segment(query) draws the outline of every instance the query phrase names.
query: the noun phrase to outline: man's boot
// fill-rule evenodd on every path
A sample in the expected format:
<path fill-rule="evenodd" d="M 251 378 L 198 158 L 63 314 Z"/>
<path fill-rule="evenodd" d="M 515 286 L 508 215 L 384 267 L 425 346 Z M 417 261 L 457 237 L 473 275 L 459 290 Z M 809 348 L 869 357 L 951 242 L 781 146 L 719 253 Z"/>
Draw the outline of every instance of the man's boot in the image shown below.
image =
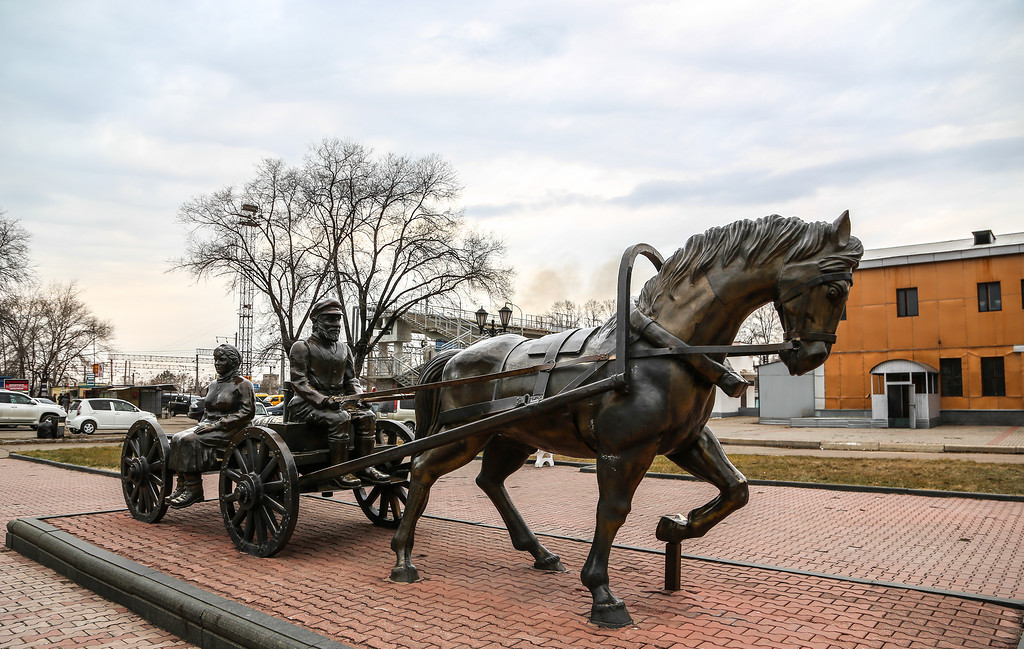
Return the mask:
<path fill-rule="evenodd" d="M 176 486 L 173 492 L 168 496 L 168 500 L 173 500 L 181 496 L 181 495 L 185 490 L 185 478 L 184 474 L 179 472 L 177 475 L 177 481 Z"/>
<path fill-rule="evenodd" d="M 370 435 L 357 435 L 355 445 L 355 457 L 365 457 L 373 452 L 375 444 L 375 436 L 372 432 Z M 378 484 L 386 484 L 391 481 L 391 477 L 372 466 L 356 472 L 356 475 L 373 483 Z"/>
<path fill-rule="evenodd" d="M 202 473 L 187 473 L 182 474 L 184 484 L 184 488 L 181 494 L 169 501 L 170 507 L 177 509 L 184 508 L 196 503 L 204 500 L 202 477 Z"/>
<path fill-rule="evenodd" d="M 332 467 L 343 463 L 349 460 L 350 455 L 349 440 L 344 438 L 337 439 L 328 439 L 329 462 Z M 333 480 L 337 487 L 346 489 L 359 487 L 363 484 L 359 478 L 351 474 L 347 474 Z"/>

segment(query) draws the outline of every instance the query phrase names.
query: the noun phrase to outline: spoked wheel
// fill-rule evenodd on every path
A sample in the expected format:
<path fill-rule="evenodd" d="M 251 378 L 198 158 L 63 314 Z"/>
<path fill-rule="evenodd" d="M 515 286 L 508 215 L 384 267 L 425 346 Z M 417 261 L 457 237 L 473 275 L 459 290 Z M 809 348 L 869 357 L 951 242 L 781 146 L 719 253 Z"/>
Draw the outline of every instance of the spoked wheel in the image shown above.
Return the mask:
<path fill-rule="evenodd" d="M 298 473 L 291 453 L 280 437 L 270 429 L 253 426 L 240 431 L 232 440 L 226 451 L 219 478 L 220 507 L 227 531 L 239 550 L 248 554 L 261 557 L 272 556 L 285 546 L 293 533 L 297 519 L 299 503 Z"/>
<path fill-rule="evenodd" d="M 164 515 L 168 507 L 167 498 L 171 490 L 172 475 L 167 466 L 167 460 L 169 453 L 169 444 L 166 436 L 160 426 L 144 420 L 134 423 L 127 433 L 122 447 L 121 466 L 122 490 L 127 507 L 133 518 L 149 523 L 157 523 Z"/>
<path fill-rule="evenodd" d="M 357 502 L 369 520 L 375 525 L 387 528 L 397 528 L 405 509 L 408 493 L 408 480 L 409 462 L 392 461 L 377 465 L 377 469 L 394 477 L 395 482 L 384 485 L 372 485 L 368 488 L 360 487 L 354 490 Z M 379 445 L 393 446 L 412 441 L 414 436 L 408 428 L 399 423 L 385 420 L 377 422 L 376 433 L 378 450 L 382 450 Z"/>

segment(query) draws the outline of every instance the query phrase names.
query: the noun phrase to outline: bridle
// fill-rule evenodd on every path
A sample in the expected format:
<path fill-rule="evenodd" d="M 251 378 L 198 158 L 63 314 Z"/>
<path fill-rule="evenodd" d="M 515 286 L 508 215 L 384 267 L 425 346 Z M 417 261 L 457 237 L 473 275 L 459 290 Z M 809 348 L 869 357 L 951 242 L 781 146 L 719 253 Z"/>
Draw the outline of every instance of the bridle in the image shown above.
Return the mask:
<path fill-rule="evenodd" d="M 853 281 L 853 272 L 836 272 L 821 274 L 805 281 L 781 293 L 775 300 L 775 306 L 784 330 L 784 340 L 789 341 L 819 341 L 831 344 L 835 343 L 837 339 L 836 334 L 816 331 L 804 331 L 810 304 L 811 290 L 820 284 L 837 281 L 847 281 L 852 287 Z M 827 326 L 827 330 L 835 331 L 842 314 L 841 308 L 833 308 L 833 312 Z M 797 299 L 801 300 L 792 311 L 795 315 L 790 318 L 786 305 Z"/>

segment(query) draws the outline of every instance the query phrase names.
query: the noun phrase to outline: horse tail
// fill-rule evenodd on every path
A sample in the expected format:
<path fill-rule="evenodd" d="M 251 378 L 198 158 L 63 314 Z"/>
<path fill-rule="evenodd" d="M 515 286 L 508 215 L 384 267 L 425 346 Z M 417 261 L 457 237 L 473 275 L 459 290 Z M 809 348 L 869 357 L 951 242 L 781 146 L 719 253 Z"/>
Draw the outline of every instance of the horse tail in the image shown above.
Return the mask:
<path fill-rule="evenodd" d="M 439 418 L 441 408 L 440 399 L 440 389 L 436 388 L 417 392 L 415 399 L 415 408 L 417 437 L 424 437 L 435 433 L 440 429 Z M 452 349 L 437 354 L 421 368 L 418 383 L 423 384 L 437 382 L 441 380 L 444 368 L 451 359 L 462 350 Z"/>

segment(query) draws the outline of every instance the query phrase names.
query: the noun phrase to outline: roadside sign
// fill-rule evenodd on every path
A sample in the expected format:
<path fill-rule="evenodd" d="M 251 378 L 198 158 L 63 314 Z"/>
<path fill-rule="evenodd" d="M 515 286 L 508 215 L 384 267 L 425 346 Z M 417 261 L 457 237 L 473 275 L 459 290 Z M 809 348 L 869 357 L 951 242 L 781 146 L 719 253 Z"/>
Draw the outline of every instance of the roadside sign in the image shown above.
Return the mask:
<path fill-rule="evenodd" d="M 29 389 L 29 381 L 26 379 L 6 379 L 3 384 L 4 389 L 28 393 Z"/>

